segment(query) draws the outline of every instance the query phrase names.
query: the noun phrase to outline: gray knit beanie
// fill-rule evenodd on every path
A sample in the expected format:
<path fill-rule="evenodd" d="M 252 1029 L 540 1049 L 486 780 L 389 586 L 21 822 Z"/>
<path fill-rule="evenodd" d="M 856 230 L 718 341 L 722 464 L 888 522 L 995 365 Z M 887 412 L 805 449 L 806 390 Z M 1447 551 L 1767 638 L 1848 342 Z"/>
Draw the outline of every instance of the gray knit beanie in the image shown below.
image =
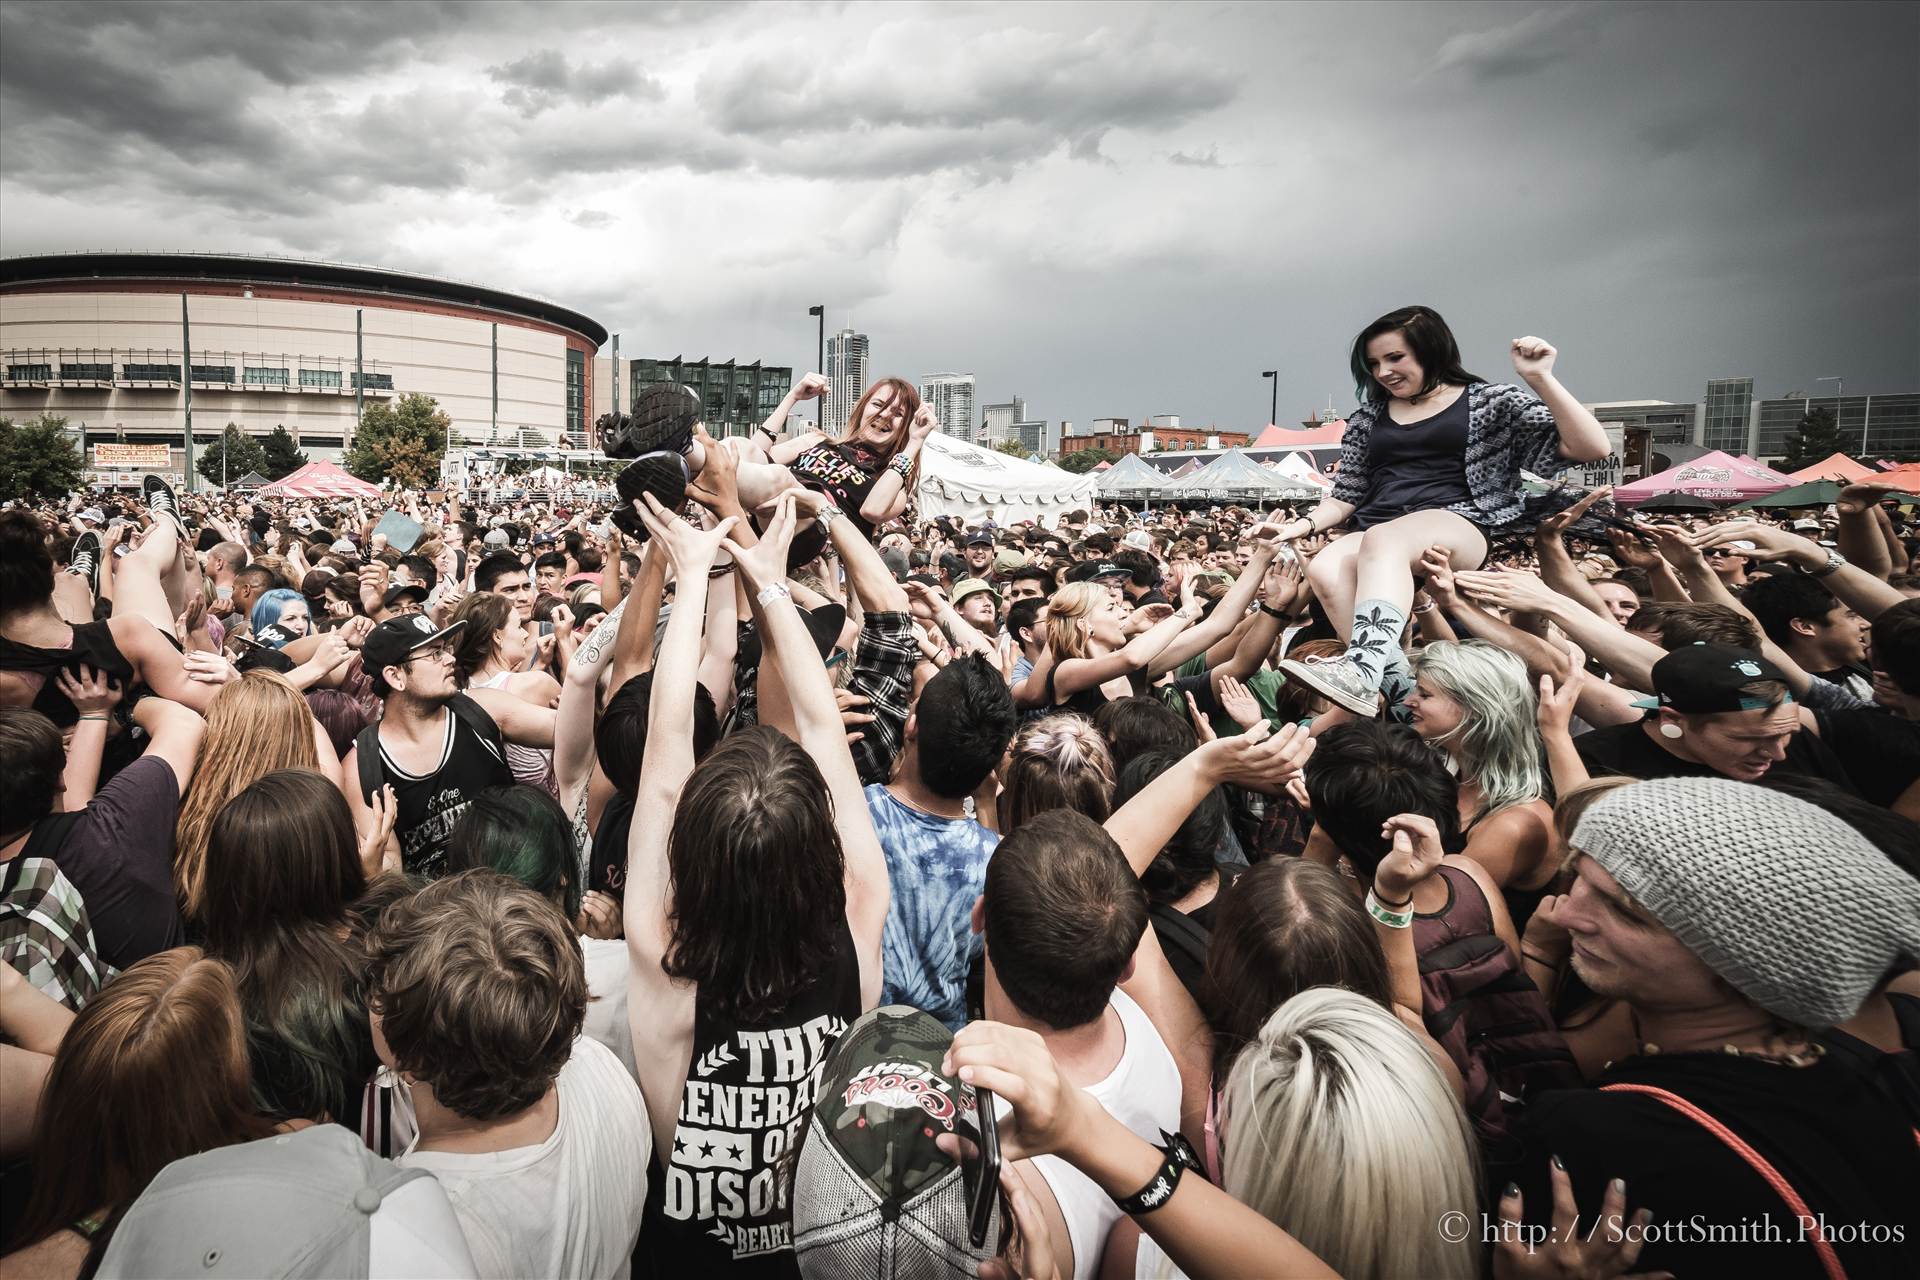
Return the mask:
<path fill-rule="evenodd" d="M 1920 956 L 1920 885 L 1845 822 L 1808 802 L 1761 787 L 1718 778 L 1674 778 L 1638 782 L 1615 789 L 1594 803 L 1579 821 L 1570 843 L 1610 873 L 1626 892 L 1724 980 L 1761 1008 L 1802 1027 L 1828 1028 L 1853 1016 L 1900 955 Z"/>

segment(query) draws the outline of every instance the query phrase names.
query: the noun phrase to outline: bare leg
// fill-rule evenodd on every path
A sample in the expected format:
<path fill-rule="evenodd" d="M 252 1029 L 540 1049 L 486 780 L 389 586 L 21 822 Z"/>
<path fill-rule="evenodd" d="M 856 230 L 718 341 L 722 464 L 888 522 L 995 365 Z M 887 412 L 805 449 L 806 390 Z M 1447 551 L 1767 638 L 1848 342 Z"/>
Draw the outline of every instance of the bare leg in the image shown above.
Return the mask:
<path fill-rule="evenodd" d="M 1404 616 L 1411 607 L 1413 595 L 1413 570 L 1428 547 L 1437 544 L 1448 546 L 1456 569 L 1475 569 L 1484 561 L 1488 548 L 1484 535 L 1465 518 L 1443 509 L 1408 514 L 1366 531 L 1363 552 L 1358 561 L 1355 583 L 1355 602 L 1382 602 L 1392 605 Z"/>
<path fill-rule="evenodd" d="M 74 625 L 93 622 L 93 599 L 84 579 L 76 574 L 63 572 L 54 575 L 53 601 L 56 610 L 62 619 Z"/>
<path fill-rule="evenodd" d="M 1343 643 L 1349 638 L 1355 599 L 1357 562 L 1366 534 L 1354 533 L 1337 538 L 1309 563 L 1307 576 L 1314 593 Z"/>
<path fill-rule="evenodd" d="M 158 519 L 149 528 L 140 544 L 119 560 L 115 572 L 114 614 L 144 617 L 168 636 L 173 635 L 178 614 L 172 607 L 165 581 L 170 572 L 178 579 L 180 558 L 178 535 L 170 520 Z"/>

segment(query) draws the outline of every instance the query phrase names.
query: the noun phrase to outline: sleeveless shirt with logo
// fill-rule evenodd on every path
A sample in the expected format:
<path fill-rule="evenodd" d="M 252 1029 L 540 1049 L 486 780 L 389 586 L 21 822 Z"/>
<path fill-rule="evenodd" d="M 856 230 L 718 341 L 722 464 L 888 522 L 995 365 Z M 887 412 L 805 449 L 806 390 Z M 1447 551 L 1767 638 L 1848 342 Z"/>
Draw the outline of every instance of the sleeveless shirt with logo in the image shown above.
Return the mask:
<path fill-rule="evenodd" d="M 670 1151 L 653 1152 L 645 1217 L 636 1258 L 635 1276 L 679 1277 L 725 1273 L 730 1276 L 797 1276 L 787 1188 L 782 1184 L 784 1157 L 798 1137 L 814 1103 L 824 1062 L 836 1039 L 861 1013 L 859 964 L 851 934 L 843 918 L 838 928 L 837 955 L 831 970 L 784 1011 L 751 1025 L 719 1017 L 702 994 L 697 996 L 691 1056 Z"/>

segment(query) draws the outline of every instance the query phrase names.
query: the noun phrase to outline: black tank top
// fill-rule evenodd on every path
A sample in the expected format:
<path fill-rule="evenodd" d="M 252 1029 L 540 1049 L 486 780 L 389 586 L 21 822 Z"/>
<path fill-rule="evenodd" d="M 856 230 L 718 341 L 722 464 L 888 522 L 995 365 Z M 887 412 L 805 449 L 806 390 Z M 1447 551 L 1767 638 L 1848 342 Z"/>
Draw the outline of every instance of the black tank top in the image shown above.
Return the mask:
<path fill-rule="evenodd" d="M 1049 665 L 1043 680 L 1043 696 L 1049 712 L 1073 712 L 1092 718 L 1109 700 L 1101 685 L 1084 688 L 1057 702 L 1054 687 L 1057 665 Z M 1129 685 L 1135 697 L 1146 693 L 1148 686 L 1142 671 L 1128 672 Z"/>
<path fill-rule="evenodd" d="M 1409 425 L 1394 424 L 1383 407 L 1368 440 L 1369 491 L 1360 504 L 1361 527 L 1415 511 L 1444 509 L 1473 499 L 1466 475 L 1466 457 L 1469 434 L 1469 395 L 1464 389 L 1450 405 L 1431 417 Z"/>
<path fill-rule="evenodd" d="M 473 797 L 490 786 L 510 786 L 514 781 L 496 732 L 490 738 L 474 725 L 493 722 L 477 704 L 470 701 L 459 713 L 449 706 L 447 743 L 437 769 L 418 777 L 401 772 L 382 744 L 378 754 L 382 778 L 394 788 L 396 803 L 395 833 L 400 843 L 405 871 L 435 879 L 446 872 L 446 856 L 449 834 Z"/>
<path fill-rule="evenodd" d="M 811 1111 L 824 1062 L 838 1036 L 861 1014 L 859 964 L 851 934 L 843 917 L 838 930 L 838 953 L 832 970 L 781 1013 L 750 1025 L 717 1016 L 702 992 L 697 997 L 691 1054 L 671 1152 L 653 1151 L 634 1275 L 675 1279 L 698 1276 L 796 1277 L 799 1273 L 792 1248 L 790 1210 L 782 1163 Z"/>
<path fill-rule="evenodd" d="M 134 700 L 132 684 L 133 666 L 117 647 L 107 620 L 71 625 L 72 644 L 64 648 L 45 648 L 19 643 L 0 635 L 0 669 L 40 675 L 44 678 L 31 708 L 48 716 L 58 728 L 67 728 L 76 723 L 78 713 L 69 699 L 59 689 L 54 677 L 63 669 L 72 672 L 82 663 L 120 683 L 125 694 L 120 707 L 130 708 Z"/>

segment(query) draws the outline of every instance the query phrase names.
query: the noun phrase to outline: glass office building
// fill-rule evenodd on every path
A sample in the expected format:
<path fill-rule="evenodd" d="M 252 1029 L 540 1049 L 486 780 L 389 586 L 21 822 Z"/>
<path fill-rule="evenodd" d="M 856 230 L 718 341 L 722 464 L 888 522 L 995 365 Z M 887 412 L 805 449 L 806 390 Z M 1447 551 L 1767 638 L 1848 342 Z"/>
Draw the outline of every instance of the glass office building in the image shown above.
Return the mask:
<path fill-rule="evenodd" d="M 1708 449 L 1719 450 L 1738 456 L 1747 451 L 1754 381 L 1751 377 L 1709 380 L 1706 387 L 1704 433 L 1701 444 Z"/>
<path fill-rule="evenodd" d="M 701 399 L 706 430 L 715 437 L 747 435 L 779 406 L 794 382 L 792 367 L 764 366 L 759 362 L 692 360 L 676 357 L 669 359 L 634 359 L 629 366 L 630 389 L 629 408 L 648 385 L 673 381 L 691 388 Z"/>
<path fill-rule="evenodd" d="M 1920 393 L 1896 393 L 1892 394 L 1785 398 L 1766 400 L 1760 403 L 1759 441 L 1756 458 L 1781 457 L 1805 414 L 1816 407 L 1835 412 L 1843 451 L 1859 459 L 1920 455 Z"/>

